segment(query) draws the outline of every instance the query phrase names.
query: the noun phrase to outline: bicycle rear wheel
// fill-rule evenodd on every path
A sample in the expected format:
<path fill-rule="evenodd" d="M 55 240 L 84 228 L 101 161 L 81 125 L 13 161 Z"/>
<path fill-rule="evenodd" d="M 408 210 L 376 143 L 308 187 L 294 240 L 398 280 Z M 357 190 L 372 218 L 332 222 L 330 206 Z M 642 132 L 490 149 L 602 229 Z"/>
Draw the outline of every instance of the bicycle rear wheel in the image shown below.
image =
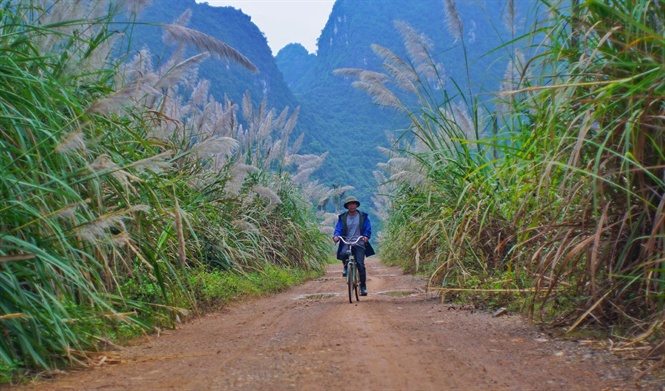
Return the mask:
<path fill-rule="evenodd" d="M 347 281 L 349 298 L 349 302 L 352 303 L 353 285 L 354 287 L 355 277 L 355 268 L 353 265 L 353 260 L 350 260 L 347 264 Z"/>

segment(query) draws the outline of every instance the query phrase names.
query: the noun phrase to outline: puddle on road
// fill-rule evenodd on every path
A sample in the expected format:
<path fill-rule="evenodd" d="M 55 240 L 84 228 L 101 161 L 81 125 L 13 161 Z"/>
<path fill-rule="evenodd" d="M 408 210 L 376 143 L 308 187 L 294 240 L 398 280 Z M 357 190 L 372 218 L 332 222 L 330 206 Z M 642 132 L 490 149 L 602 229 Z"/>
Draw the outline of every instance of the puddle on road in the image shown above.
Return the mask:
<path fill-rule="evenodd" d="M 314 294 L 308 294 L 300 295 L 292 299 L 295 300 L 306 300 L 310 301 L 317 300 L 323 300 L 339 296 L 339 293 L 318 293 Z"/>
<path fill-rule="evenodd" d="M 392 297 L 404 297 L 416 295 L 420 293 L 420 292 L 413 290 L 391 290 L 393 291 L 388 291 L 378 292 L 378 294 L 382 295 L 386 295 Z"/>

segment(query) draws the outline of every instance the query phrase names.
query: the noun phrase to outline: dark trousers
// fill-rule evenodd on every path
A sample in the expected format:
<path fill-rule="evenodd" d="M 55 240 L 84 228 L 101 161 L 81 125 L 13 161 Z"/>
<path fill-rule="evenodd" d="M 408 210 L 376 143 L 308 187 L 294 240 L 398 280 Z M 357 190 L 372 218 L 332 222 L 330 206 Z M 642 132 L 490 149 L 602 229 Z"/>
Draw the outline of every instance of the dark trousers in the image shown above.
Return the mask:
<path fill-rule="evenodd" d="M 361 288 L 366 288 L 366 270 L 364 260 L 365 262 L 365 249 L 360 247 L 352 246 L 352 249 L 354 257 L 358 266 L 359 275 L 360 279 L 360 284 Z M 344 266 L 345 268 L 348 262 L 348 258 L 342 262 L 344 262 Z"/>

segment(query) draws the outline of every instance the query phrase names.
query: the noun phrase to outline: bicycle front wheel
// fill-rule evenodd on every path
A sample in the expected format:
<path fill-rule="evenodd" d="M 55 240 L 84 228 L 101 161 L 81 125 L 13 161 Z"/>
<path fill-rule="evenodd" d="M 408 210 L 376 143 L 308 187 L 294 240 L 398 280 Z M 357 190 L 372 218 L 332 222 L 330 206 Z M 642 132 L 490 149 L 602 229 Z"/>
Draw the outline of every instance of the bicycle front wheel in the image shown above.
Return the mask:
<path fill-rule="evenodd" d="M 359 281 L 359 273 L 357 272 L 357 268 L 358 267 L 354 268 L 356 271 L 354 274 L 354 289 L 356 300 L 357 301 L 359 301 L 359 294 L 358 294 L 360 282 Z"/>
<path fill-rule="evenodd" d="M 352 303 L 353 287 L 354 287 L 355 277 L 355 267 L 353 267 L 351 260 L 347 265 L 347 282 L 348 288 L 349 302 Z"/>

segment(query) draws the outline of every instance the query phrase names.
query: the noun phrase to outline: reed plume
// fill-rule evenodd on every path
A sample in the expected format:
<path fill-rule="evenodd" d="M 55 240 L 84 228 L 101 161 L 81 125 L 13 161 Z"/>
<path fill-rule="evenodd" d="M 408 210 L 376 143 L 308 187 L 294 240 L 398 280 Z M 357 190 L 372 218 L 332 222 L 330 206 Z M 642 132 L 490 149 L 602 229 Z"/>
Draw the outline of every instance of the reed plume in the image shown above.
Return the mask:
<path fill-rule="evenodd" d="M 88 107 L 87 111 L 91 113 L 97 113 L 107 115 L 120 112 L 124 108 L 130 106 L 135 105 L 138 100 L 146 96 L 156 95 L 160 94 L 153 86 L 158 76 L 154 74 L 150 74 L 129 84 L 123 88 L 105 98 L 97 101 Z"/>
<path fill-rule="evenodd" d="M 200 50 L 209 52 L 222 58 L 231 60 L 241 65 L 252 72 L 258 72 L 258 70 L 252 62 L 239 52 L 228 45 L 210 36 L 195 30 L 190 29 L 186 27 L 175 24 L 172 24 L 163 26 L 167 33 L 168 38 L 174 42 L 183 43 L 195 46 Z"/>
<path fill-rule="evenodd" d="M 507 0 L 502 17 L 503 22 L 505 27 L 507 28 L 511 35 L 511 38 L 515 36 L 517 28 L 517 17 L 518 19 L 517 11 L 515 5 L 515 0 Z"/>
<path fill-rule="evenodd" d="M 269 212 L 271 210 L 283 202 L 274 190 L 268 187 L 260 185 L 256 185 L 252 187 L 252 191 L 259 196 L 264 199 L 268 200 L 268 204 L 267 208 Z"/>
<path fill-rule="evenodd" d="M 412 62 L 414 68 L 414 72 L 424 75 L 428 80 L 432 81 L 442 79 L 439 73 L 442 67 L 434 62 L 430 55 L 433 44 L 430 39 L 423 34 L 418 32 L 406 22 L 400 21 L 395 21 L 395 26 L 401 35 L 406 49 Z M 406 72 L 398 72 L 397 74 L 399 79 L 406 78 L 410 81 L 413 76 Z"/>
<path fill-rule="evenodd" d="M 165 72 L 154 85 L 154 88 L 158 89 L 163 88 L 168 88 L 173 86 L 177 83 L 181 81 L 184 74 L 193 67 L 195 67 L 210 56 L 210 53 L 204 52 L 191 57 L 177 64 Z"/>
<path fill-rule="evenodd" d="M 207 158 L 219 156 L 224 157 L 231 155 L 239 146 L 238 141 L 230 137 L 213 137 L 194 145 L 191 150 L 191 153 L 200 158 Z"/>
<path fill-rule="evenodd" d="M 152 4 L 152 0 L 123 0 L 122 5 L 125 10 L 126 14 L 130 17 L 134 17 Z"/>
<path fill-rule="evenodd" d="M 85 140 L 85 137 L 81 129 L 79 129 L 66 137 L 55 147 L 55 151 L 64 154 L 78 152 L 85 154 L 87 151 Z"/>
<path fill-rule="evenodd" d="M 443 0 L 444 4 L 444 9 L 446 17 L 446 24 L 450 33 L 456 40 L 461 40 L 463 33 L 463 24 L 456 5 L 455 0 Z"/>

